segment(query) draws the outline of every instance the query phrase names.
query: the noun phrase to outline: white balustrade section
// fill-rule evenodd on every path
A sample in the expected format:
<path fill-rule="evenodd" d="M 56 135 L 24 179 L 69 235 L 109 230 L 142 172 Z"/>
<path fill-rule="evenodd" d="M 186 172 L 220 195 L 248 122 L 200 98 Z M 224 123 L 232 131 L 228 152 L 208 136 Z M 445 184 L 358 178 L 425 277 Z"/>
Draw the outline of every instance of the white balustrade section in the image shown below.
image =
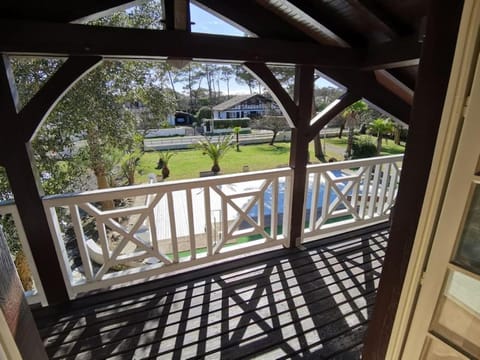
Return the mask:
<path fill-rule="evenodd" d="M 305 226 L 303 232 L 302 241 L 314 240 L 381 222 L 387 220 L 394 204 L 397 192 L 403 155 L 395 155 L 308 166 L 307 172 L 306 201 L 303 217 Z"/>
<path fill-rule="evenodd" d="M 166 272 L 171 272 L 259 250 L 283 245 L 289 230 L 289 218 L 285 216 L 291 207 L 289 194 L 292 169 L 281 169 L 172 182 L 167 182 L 45 197 L 43 200 L 58 255 L 61 260 L 63 274 L 70 297 L 75 297 L 79 293 L 122 283 L 151 278 Z M 112 209 L 102 207 L 102 201 L 106 206 L 113 199 L 117 206 Z"/>
<path fill-rule="evenodd" d="M 24 254 L 27 259 L 33 282 L 33 289 L 25 292 L 25 295 L 29 304 L 33 304 L 40 303 L 44 306 L 48 305 L 37 269 L 35 262 L 34 262 L 30 247 L 16 206 L 14 202 L 8 201 L 10 202 L 0 202 L 0 216 L 11 216 Z"/>

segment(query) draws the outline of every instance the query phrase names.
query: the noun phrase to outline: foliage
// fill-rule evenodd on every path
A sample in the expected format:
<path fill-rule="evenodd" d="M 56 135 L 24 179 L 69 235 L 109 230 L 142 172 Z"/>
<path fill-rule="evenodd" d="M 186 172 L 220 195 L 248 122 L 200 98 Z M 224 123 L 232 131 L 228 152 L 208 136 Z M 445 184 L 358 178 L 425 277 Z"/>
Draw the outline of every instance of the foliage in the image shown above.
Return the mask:
<path fill-rule="evenodd" d="M 374 143 L 370 139 L 369 137 L 361 136 L 362 137 L 355 138 L 352 147 L 352 159 L 366 158 L 376 156 L 377 154 L 377 149 Z"/>
<path fill-rule="evenodd" d="M 354 128 L 359 125 L 361 118 L 361 114 L 367 110 L 368 108 L 367 104 L 364 101 L 360 100 L 347 107 L 343 112 L 342 115 L 345 119 L 345 125 L 348 129 L 348 137 L 347 146 L 345 154 L 345 158 L 348 159 L 352 157 L 352 151 L 354 139 Z"/>
<path fill-rule="evenodd" d="M 211 169 L 212 172 L 217 173 L 220 171 L 219 162 L 232 147 L 234 146 L 233 141 L 233 135 L 227 135 L 229 136 L 220 137 L 214 141 L 210 138 L 205 137 L 204 140 L 200 140 L 196 145 L 195 143 L 195 148 L 201 150 L 203 154 L 208 156 L 213 162 L 213 165 Z"/>
<path fill-rule="evenodd" d="M 380 154 L 382 147 L 382 141 L 385 135 L 394 132 L 394 123 L 390 119 L 386 118 L 387 119 L 381 118 L 377 118 L 368 125 L 369 132 L 377 137 L 377 146 L 376 148 L 377 154 Z"/>
<path fill-rule="evenodd" d="M 24 253 L 21 249 L 16 255 L 14 263 L 21 282 L 23 287 L 24 291 L 28 291 L 33 289 L 33 282 L 31 272 L 26 255 Z"/>
<path fill-rule="evenodd" d="M 156 169 L 161 169 L 162 173 L 162 176 L 165 180 L 165 178 L 169 177 L 170 173 L 170 168 L 169 170 L 168 164 L 170 160 L 175 154 L 176 153 L 171 152 L 168 150 L 165 152 L 160 152 L 159 157 L 159 158 Z"/>
<path fill-rule="evenodd" d="M 157 169 L 161 169 L 167 166 L 168 168 L 168 164 L 170 160 L 175 154 L 176 153 L 169 151 L 171 150 L 167 150 L 167 151 L 159 153 L 159 158 L 157 166 Z"/>
<path fill-rule="evenodd" d="M 255 120 L 252 125 L 252 128 L 258 129 L 269 130 L 273 132 L 272 138 L 269 145 L 274 145 L 275 140 L 277 135 L 280 131 L 284 131 L 291 130 L 288 123 L 284 116 L 265 116 Z"/>
<path fill-rule="evenodd" d="M 237 127 L 244 128 L 248 128 L 250 125 L 251 120 L 248 118 L 240 118 L 236 119 L 219 119 L 211 120 L 211 122 L 214 122 L 214 128 L 217 129 L 228 129 Z"/>
<path fill-rule="evenodd" d="M 122 173 L 127 179 L 128 185 L 132 185 L 135 184 L 135 177 L 136 171 L 140 158 L 142 154 L 140 150 L 135 150 L 135 151 L 124 156 L 121 163 L 121 167 Z"/>
<path fill-rule="evenodd" d="M 98 188 L 109 187 L 109 160 L 114 156 L 109 152 L 118 149 L 129 152 L 135 147 L 134 140 L 135 127 L 145 128 L 164 119 L 166 115 L 175 109 L 173 91 L 163 91 L 167 68 L 165 64 L 142 61 L 104 61 L 73 86 L 52 111 L 39 131 L 33 143 L 35 163 L 43 176 L 43 187 L 47 194 L 81 190 L 87 184 L 86 169 L 90 169 L 96 177 Z M 17 58 L 12 62 L 18 89 L 24 103 L 33 95 L 58 66 L 60 61 L 56 59 Z M 134 7 L 130 12 L 115 13 L 107 18 L 100 18 L 90 24 L 94 25 L 152 28 L 162 28 L 161 6 L 157 0 Z M 135 112 L 129 104 L 141 104 L 146 111 Z"/>
<path fill-rule="evenodd" d="M 204 119 L 209 119 L 213 118 L 213 115 L 212 108 L 207 106 L 202 106 L 198 111 L 196 114 L 196 118 L 200 120 L 200 121 Z"/>

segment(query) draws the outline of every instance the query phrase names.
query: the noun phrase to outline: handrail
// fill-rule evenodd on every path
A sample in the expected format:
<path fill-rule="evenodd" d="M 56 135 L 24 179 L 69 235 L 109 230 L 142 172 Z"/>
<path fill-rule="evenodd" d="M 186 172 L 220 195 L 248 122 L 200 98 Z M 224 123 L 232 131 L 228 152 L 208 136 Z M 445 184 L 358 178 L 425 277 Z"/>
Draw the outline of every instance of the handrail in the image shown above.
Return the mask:
<path fill-rule="evenodd" d="M 292 175 L 292 168 L 279 169 L 172 182 L 157 183 L 45 197 L 43 201 L 49 223 L 55 242 L 57 254 L 61 260 L 63 274 L 70 297 L 75 297 L 78 293 L 173 271 L 185 269 L 189 267 L 262 249 L 282 246 L 290 224 L 281 218 L 290 206 L 282 197 Z M 107 210 L 102 209 L 101 202 L 114 199 L 130 199 L 129 206 Z M 66 241 L 75 244 L 78 251 L 75 262 L 82 266 L 73 269 L 66 248 Z M 74 236 L 70 236 L 72 227 Z"/>

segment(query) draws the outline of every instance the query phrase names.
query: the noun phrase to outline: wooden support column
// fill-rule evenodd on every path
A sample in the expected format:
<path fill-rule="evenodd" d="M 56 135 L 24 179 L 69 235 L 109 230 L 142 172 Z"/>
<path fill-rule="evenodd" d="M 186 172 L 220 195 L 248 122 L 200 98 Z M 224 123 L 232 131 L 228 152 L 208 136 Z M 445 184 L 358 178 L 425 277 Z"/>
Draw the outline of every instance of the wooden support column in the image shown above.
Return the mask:
<path fill-rule="evenodd" d="M 424 198 L 445 98 L 463 5 L 463 1 L 450 0 L 443 2 L 441 7 L 436 1 L 430 0 L 427 24 L 426 38 L 423 46 L 419 69 L 417 85 L 411 117 L 408 142 L 403 163 L 399 190 L 382 274 L 374 310 L 365 340 L 363 354 L 363 359 L 384 359 L 387 349 L 415 236 Z"/>
<path fill-rule="evenodd" d="M 290 247 L 295 247 L 298 243 L 301 237 L 304 225 L 302 216 L 305 203 L 306 167 L 308 162 L 309 126 L 312 110 L 314 83 L 314 70 L 313 66 L 299 65 L 296 68 L 294 100 L 298 108 L 296 119 L 292 119 L 296 126 L 292 131 L 291 137 L 290 166 L 293 170 L 292 189 L 292 199 L 290 227 Z"/>
<path fill-rule="evenodd" d="M 71 85 L 100 61 L 99 57 L 90 58 L 86 57 L 75 60 L 69 59 L 50 79 L 44 86 L 23 109 L 19 112 L 19 104 L 12 71 L 7 56 L 0 56 L 0 105 L 2 128 L 0 135 L 0 163 L 5 167 L 10 185 L 38 271 L 49 304 L 63 303 L 69 300 L 60 265 L 55 249 L 42 201 L 43 191 L 41 187 L 38 175 L 33 165 L 29 140 L 48 112 Z"/>

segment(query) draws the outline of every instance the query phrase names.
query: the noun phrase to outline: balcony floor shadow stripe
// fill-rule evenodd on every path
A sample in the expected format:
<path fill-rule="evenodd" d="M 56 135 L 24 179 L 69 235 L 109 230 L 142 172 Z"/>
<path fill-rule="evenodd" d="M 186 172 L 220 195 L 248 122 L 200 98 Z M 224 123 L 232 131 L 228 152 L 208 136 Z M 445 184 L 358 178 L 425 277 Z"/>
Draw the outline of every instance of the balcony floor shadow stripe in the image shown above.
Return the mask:
<path fill-rule="evenodd" d="M 98 306 L 100 301 L 103 303 L 116 302 L 120 299 L 138 295 L 142 293 L 148 293 L 156 291 L 160 288 L 174 285 L 180 282 L 188 282 L 197 280 L 207 276 L 225 272 L 234 268 L 247 268 L 259 262 L 268 260 L 274 258 L 279 258 L 293 256 L 303 256 L 304 251 L 296 249 L 279 249 L 258 254 L 249 255 L 240 259 L 236 259 L 219 264 L 202 266 L 201 269 L 170 275 L 144 283 L 136 284 L 129 286 L 111 290 L 92 292 L 73 300 L 67 304 L 41 308 L 33 309 L 35 318 L 39 320 L 43 317 L 48 318 L 53 315 L 64 313 L 70 313 L 90 305 Z M 388 224 L 383 223 L 353 231 L 349 233 L 337 235 L 306 243 L 305 246 L 307 249 L 327 245 L 339 241 L 355 238 L 360 238 L 370 233 L 381 232 L 388 228 Z M 102 295 L 101 300 L 94 295 Z M 194 275 L 192 279 L 192 271 Z"/>
<path fill-rule="evenodd" d="M 314 269 L 303 273 L 299 272 L 299 268 L 295 268 L 298 275 L 292 275 L 287 278 L 296 278 L 300 279 L 304 276 L 310 276 L 314 273 L 332 266 L 337 265 L 337 263 L 334 264 L 330 263 L 331 264 L 320 267 L 317 267 Z M 56 331 L 55 329 L 65 322 L 60 322 L 48 327 L 42 327 L 41 332 L 43 336 L 49 336 L 54 335 Z M 128 316 L 129 309 L 124 308 L 122 305 L 116 310 L 125 309 L 123 312 L 117 311 L 110 317 L 114 319 L 123 316 Z M 94 308 L 96 318 L 99 322 L 108 321 L 109 317 L 102 318 L 98 316 L 103 312 L 96 311 Z M 367 262 L 363 263 L 359 263 L 352 265 L 348 267 L 343 267 L 343 269 L 347 269 L 351 267 L 358 267 L 367 266 Z M 279 280 L 271 281 L 263 277 L 258 280 L 261 282 L 269 282 L 273 284 L 281 282 Z M 242 283 L 246 283 L 251 281 L 251 279 L 245 279 L 241 283 L 231 284 L 229 287 L 233 287 L 237 286 Z M 368 256 L 373 256 L 378 253 L 379 250 L 368 252 Z M 142 312 L 142 310 L 135 310 L 138 309 L 137 307 L 132 310 L 132 315 Z M 82 318 L 76 318 L 69 322 L 78 321 Z M 365 253 L 362 254 L 355 257 L 364 257 Z M 228 290 L 228 287 L 221 288 L 223 291 Z M 325 263 L 321 259 L 317 263 Z M 200 297 L 205 294 L 200 294 L 195 297 Z M 77 328 L 83 327 L 81 325 L 74 327 Z M 150 300 L 146 300 L 145 303 L 152 301 Z M 83 314 L 84 316 L 88 316 L 88 312 L 87 314 Z M 61 328 L 57 330 L 61 332 Z M 151 310 L 152 306 L 148 309 Z M 183 300 L 177 300 L 179 302 Z M 163 306 L 161 304 L 157 306 Z M 351 260 L 355 258 L 351 258 Z"/>
<path fill-rule="evenodd" d="M 306 302 L 306 306 L 310 303 L 315 303 L 318 305 L 322 300 L 326 300 L 332 296 L 338 295 L 346 291 L 354 289 L 358 287 L 356 284 L 337 291 L 329 291 L 328 286 L 336 286 L 338 283 L 333 283 L 322 288 L 314 289 L 310 290 L 312 296 L 312 300 Z M 120 330 L 125 330 L 128 328 L 135 328 L 136 325 L 140 325 L 146 320 L 152 320 L 155 318 L 146 316 L 144 319 L 135 319 L 138 323 L 136 324 L 131 323 L 126 326 L 115 329 L 108 330 L 104 332 L 100 331 L 97 332 L 97 336 L 102 336 L 102 345 L 107 345 L 109 341 L 114 341 L 114 339 L 108 339 L 110 333 Z M 79 341 L 75 344 L 81 348 L 82 348 L 82 344 L 89 344 L 89 334 L 86 332 L 82 332 Z M 57 348 L 60 352 L 62 347 L 69 348 L 68 344 L 76 341 L 73 339 L 67 342 L 62 340 L 62 346 Z M 205 314 L 200 314 L 193 318 L 187 318 L 183 319 L 185 322 L 194 320 L 194 318 L 202 318 L 206 316 Z M 260 310 L 273 304 L 267 304 L 260 307 L 250 310 L 251 312 Z M 283 303 L 289 299 L 285 298 L 278 301 Z M 307 294 L 299 294 L 291 297 L 299 297 Z M 175 323 L 165 324 L 172 327 Z M 135 335 L 131 332 L 127 332 L 132 336 Z M 145 330 L 145 326 L 141 326 L 142 330 Z M 378 278 L 374 278 L 370 281 L 373 281 Z M 211 321 L 208 325 L 212 325 Z M 251 298 L 250 301 L 255 299 Z M 235 315 L 237 318 L 239 315 Z M 245 315 L 247 312 L 244 312 Z"/>
<path fill-rule="evenodd" d="M 113 304 L 118 308 L 118 303 L 121 298 L 106 303 L 101 301 L 103 297 L 101 292 L 101 294 L 90 295 L 93 297 L 100 297 L 99 301 L 94 304 L 84 303 L 84 297 L 73 301 L 77 304 L 76 309 L 67 309 L 63 306 L 55 307 L 55 306 L 44 309 L 34 310 L 35 319 L 40 327 L 47 327 L 49 322 L 54 322 L 58 323 L 62 321 L 72 321 L 76 314 L 80 317 L 86 314 L 91 309 L 98 310 L 101 305 L 105 306 L 109 306 Z M 310 252 L 295 250 L 295 254 L 289 254 L 288 258 L 292 265 L 301 266 L 296 264 L 311 256 Z M 155 294 L 162 290 L 167 291 L 173 287 L 171 286 L 164 285 L 157 288 L 152 288 L 148 293 L 144 291 L 136 294 L 130 294 L 129 300 L 136 299 L 140 297 Z M 370 247 L 373 245 L 363 245 L 362 247 L 354 248 L 349 247 L 345 249 L 337 255 L 329 255 L 327 259 L 335 257 L 338 255 L 353 253 Z M 268 266 L 271 263 L 275 263 L 277 258 L 284 259 L 285 255 L 282 256 L 268 259 L 267 263 L 257 262 L 257 265 L 264 265 Z M 374 245 L 385 247 L 384 241 L 382 243 Z M 197 281 L 198 283 L 198 279 L 193 279 L 187 283 L 191 283 Z M 63 319 L 61 318 L 63 314 L 69 314 Z M 160 285 L 161 281 L 157 280 L 153 280 Z M 239 276 L 234 274 L 232 277 Z M 357 241 L 361 241 L 361 239 L 356 239 Z M 211 274 L 206 276 L 211 276 L 215 274 Z M 253 270 L 249 272 L 256 271 L 257 270 Z M 200 287 L 203 285 L 197 285 Z"/>

